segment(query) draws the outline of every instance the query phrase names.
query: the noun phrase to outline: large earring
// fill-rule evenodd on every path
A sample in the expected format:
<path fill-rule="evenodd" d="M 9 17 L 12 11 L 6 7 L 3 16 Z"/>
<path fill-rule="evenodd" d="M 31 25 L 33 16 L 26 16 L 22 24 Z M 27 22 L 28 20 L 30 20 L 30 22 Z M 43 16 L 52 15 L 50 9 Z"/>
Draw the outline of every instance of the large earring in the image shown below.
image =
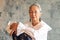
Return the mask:
<path fill-rule="evenodd" d="M 41 22 L 41 18 L 39 18 L 40 23 Z"/>
<path fill-rule="evenodd" d="M 31 18 L 29 21 L 31 22 Z"/>

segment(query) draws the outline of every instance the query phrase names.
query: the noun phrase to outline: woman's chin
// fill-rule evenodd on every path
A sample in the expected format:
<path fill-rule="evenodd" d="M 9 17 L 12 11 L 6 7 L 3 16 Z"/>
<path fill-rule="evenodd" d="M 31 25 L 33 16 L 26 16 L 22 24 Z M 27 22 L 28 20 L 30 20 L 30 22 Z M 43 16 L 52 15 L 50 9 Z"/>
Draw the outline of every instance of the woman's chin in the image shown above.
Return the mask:
<path fill-rule="evenodd" d="M 36 20 L 37 19 L 33 20 L 31 20 L 35 22 Z"/>

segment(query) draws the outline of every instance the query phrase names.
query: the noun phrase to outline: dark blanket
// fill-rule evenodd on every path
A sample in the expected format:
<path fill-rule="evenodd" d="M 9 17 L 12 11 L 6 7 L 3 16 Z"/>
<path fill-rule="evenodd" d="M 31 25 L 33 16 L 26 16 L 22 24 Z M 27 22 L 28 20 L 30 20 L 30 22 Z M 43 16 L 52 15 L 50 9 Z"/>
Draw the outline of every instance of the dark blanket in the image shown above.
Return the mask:
<path fill-rule="evenodd" d="M 32 40 L 32 39 L 28 34 L 24 33 L 23 33 L 18 36 L 17 35 L 13 33 L 12 36 L 13 40 Z"/>

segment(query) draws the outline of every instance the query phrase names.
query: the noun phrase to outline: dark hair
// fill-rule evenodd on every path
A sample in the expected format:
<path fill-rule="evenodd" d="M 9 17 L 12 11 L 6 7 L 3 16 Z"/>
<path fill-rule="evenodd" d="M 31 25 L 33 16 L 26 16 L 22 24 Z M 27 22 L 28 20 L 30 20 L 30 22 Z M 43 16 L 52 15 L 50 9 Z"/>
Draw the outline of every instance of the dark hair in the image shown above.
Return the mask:
<path fill-rule="evenodd" d="M 12 35 L 13 39 L 14 40 L 32 40 L 32 37 L 29 35 L 25 33 L 20 34 L 19 36 L 15 36 L 17 35 L 15 34 Z"/>

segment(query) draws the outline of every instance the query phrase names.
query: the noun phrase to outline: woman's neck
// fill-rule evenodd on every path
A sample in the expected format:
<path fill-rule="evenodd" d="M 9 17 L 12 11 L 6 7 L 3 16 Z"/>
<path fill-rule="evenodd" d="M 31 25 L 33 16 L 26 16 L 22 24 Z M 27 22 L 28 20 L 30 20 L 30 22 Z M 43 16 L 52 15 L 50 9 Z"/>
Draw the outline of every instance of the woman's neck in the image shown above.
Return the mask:
<path fill-rule="evenodd" d="M 34 21 L 32 21 L 32 25 L 34 26 L 38 24 L 40 21 L 38 20 Z"/>

